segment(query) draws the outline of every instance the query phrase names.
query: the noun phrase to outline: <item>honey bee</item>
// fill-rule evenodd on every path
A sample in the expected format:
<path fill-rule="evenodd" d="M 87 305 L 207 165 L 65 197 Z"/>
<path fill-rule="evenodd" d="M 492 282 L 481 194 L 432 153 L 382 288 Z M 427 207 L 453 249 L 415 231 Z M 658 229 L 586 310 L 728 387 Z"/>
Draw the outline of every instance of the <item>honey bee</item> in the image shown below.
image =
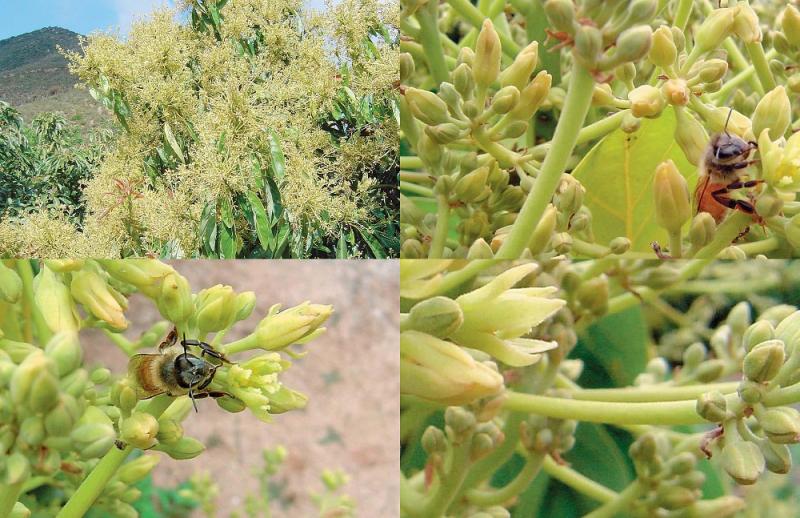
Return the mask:
<path fill-rule="evenodd" d="M 224 392 L 205 390 L 212 382 L 219 364 L 211 363 L 202 357 L 206 355 L 221 362 L 230 363 L 227 358 L 207 343 L 195 340 L 188 340 L 184 337 L 179 343 L 177 337 L 177 331 L 174 327 L 162 343 L 158 347 L 159 352 L 154 354 L 136 354 L 129 360 L 128 373 L 137 383 L 137 395 L 139 399 L 148 399 L 161 394 L 166 394 L 173 397 L 189 395 L 197 412 L 195 400 L 207 397 L 217 398 L 230 395 Z M 198 346 L 201 350 L 201 358 L 188 352 L 188 346 Z"/>
<path fill-rule="evenodd" d="M 761 222 L 759 217 L 751 200 L 746 200 L 731 198 L 730 195 L 732 190 L 751 188 L 760 184 L 764 180 L 752 180 L 742 181 L 738 172 L 756 161 L 748 160 L 751 152 L 757 148 L 757 143 L 750 141 L 746 141 L 723 130 L 723 132 L 715 135 L 711 138 L 701 165 L 700 174 L 694 196 L 697 212 L 707 212 L 712 215 L 717 223 L 723 219 L 728 209 L 739 210 L 753 216 L 754 220 Z"/>

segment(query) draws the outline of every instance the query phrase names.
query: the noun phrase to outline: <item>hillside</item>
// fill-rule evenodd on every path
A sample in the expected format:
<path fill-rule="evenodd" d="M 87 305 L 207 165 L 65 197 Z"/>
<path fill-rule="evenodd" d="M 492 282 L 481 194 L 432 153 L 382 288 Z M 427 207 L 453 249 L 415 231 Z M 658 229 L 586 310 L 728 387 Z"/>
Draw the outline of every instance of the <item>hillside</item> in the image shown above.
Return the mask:
<path fill-rule="evenodd" d="M 97 126 L 107 120 L 106 112 L 91 97 L 87 91 L 75 89 L 76 80 L 69 72 L 66 59 L 58 52 L 58 47 L 68 50 L 79 50 L 79 35 L 68 30 L 56 27 L 49 27 L 0 41 L 0 98 L 16 107 L 27 121 L 44 111 L 56 111 L 63 112 L 67 118 L 77 122 L 86 128 Z"/>

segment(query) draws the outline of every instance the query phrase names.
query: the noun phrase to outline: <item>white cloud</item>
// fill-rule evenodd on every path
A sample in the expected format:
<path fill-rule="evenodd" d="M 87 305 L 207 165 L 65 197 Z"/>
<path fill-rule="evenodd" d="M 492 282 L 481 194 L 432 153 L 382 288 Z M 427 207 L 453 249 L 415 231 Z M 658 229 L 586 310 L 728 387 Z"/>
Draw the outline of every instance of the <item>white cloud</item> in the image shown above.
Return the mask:
<path fill-rule="evenodd" d="M 117 23 L 122 33 L 127 34 L 130 29 L 132 24 L 135 20 L 143 18 L 155 8 L 160 6 L 169 4 L 168 0 L 112 0 L 117 14 Z"/>

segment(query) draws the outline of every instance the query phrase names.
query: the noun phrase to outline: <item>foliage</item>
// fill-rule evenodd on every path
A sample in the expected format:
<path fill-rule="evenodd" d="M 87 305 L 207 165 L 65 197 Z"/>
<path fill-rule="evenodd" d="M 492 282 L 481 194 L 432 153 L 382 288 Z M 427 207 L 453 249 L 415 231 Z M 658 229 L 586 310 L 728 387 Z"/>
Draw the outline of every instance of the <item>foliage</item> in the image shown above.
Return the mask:
<path fill-rule="evenodd" d="M 784 2 L 649 0 L 600 2 L 592 0 L 548 0 L 495 2 L 455 0 L 437 1 L 404 2 L 401 17 L 401 198 L 402 257 L 510 258 L 564 254 L 585 258 L 619 255 L 629 258 L 787 256 L 798 255 L 798 203 L 800 138 L 792 136 L 798 128 L 796 95 L 800 79 L 795 66 L 799 50 L 800 11 Z M 713 156 L 705 151 L 719 133 L 737 137 L 740 150 L 715 173 L 702 205 L 689 194 L 706 179 Z"/>
<path fill-rule="evenodd" d="M 401 261 L 401 517 L 568 516 L 592 518 L 674 516 L 796 516 L 793 457 L 800 439 L 800 413 L 793 407 L 800 399 L 797 370 L 800 359 L 798 293 L 800 266 L 797 262 L 634 261 L 608 258 L 576 262 L 563 258 L 545 261 Z"/>
<path fill-rule="evenodd" d="M 3 218 L 23 218 L 28 212 L 43 211 L 61 214 L 77 225 L 81 225 L 85 212 L 83 189 L 102 157 L 104 135 L 100 133 L 92 134 L 87 143 L 83 141 L 77 128 L 58 114 L 44 113 L 33 120 L 30 126 L 25 126 L 17 111 L 6 103 L 0 102 L 0 174 L 4 180 L 0 184 L 0 213 Z"/>
<path fill-rule="evenodd" d="M 93 508 L 95 516 L 133 517 L 155 513 L 181 512 L 201 501 L 188 487 L 176 492 L 156 490 L 146 483 L 139 484 L 157 465 L 160 451 L 176 460 L 189 460 L 203 454 L 206 445 L 185 434 L 182 424 L 195 405 L 210 404 L 212 398 L 223 410 L 233 413 L 247 410 L 264 423 L 280 414 L 305 407 L 308 397 L 284 385 L 280 377 L 298 354 L 291 346 L 306 344 L 324 332 L 322 325 L 333 311 L 330 306 L 306 303 L 281 311 L 280 303 L 273 306 L 247 337 L 226 342 L 224 336 L 236 323 L 248 318 L 257 307 L 254 292 L 235 293 L 230 286 L 216 285 L 194 294 L 186 278 L 166 264 L 147 259 L 94 261 L 72 260 L 42 262 L 14 261 L 0 263 L 0 487 L 0 516 L 54 515 L 63 518 L 80 517 Z M 102 365 L 88 365 L 81 330 L 98 329 L 129 359 L 127 374 L 115 374 Z M 150 299 L 164 319 L 133 340 L 122 334 L 137 317 L 128 313 L 128 297 L 137 292 Z M 178 357 L 194 366 L 182 368 L 183 382 L 169 379 L 169 364 L 178 369 Z M 237 359 L 238 354 L 259 350 L 245 359 Z M 210 481 L 203 496 L 213 498 Z M 153 509 L 153 498 L 158 498 L 160 509 Z M 128 459 L 134 451 L 148 452 Z"/>
<path fill-rule="evenodd" d="M 394 7 L 369 0 L 354 0 L 329 7 L 325 14 L 303 13 L 299 1 L 201 0 L 183 3 L 186 22 L 176 21 L 176 10 L 158 9 L 148 19 L 135 24 L 126 41 L 106 34 L 93 35 L 82 45 L 82 53 L 68 53 L 73 71 L 88 85 L 93 96 L 115 114 L 122 131 L 85 190 L 88 211 L 82 231 L 95 253 L 103 256 L 156 255 L 160 256 L 259 257 L 385 256 L 397 254 L 396 194 L 397 117 L 395 96 L 397 35 L 391 28 L 396 13 Z M 0 242 L 11 255 L 17 252 L 0 233 Z"/>

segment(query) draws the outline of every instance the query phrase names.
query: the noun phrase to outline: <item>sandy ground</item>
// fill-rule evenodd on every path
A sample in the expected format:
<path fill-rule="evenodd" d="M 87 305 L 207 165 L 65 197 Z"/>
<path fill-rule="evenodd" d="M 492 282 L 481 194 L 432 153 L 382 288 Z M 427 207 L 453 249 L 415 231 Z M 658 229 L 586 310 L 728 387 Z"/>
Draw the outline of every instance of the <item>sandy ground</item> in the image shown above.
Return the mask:
<path fill-rule="evenodd" d="M 200 411 L 183 422 L 188 434 L 197 437 L 209 447 L 208 451 L 193 461 L 174 461 L 164 455 L 154 474 L 156 484 L 172 486 L 198 471 L 210 471 L 220 487 L 217 516 L 228 516 L 231 511 L 240 509 L 246 496 L 256 492 L 259 486 L 252 472 L 261 465 L 261 449 L 283 444 L 290 452 L 276 481 L 284 485 L 281 498 L 283 505 L 275 505 L 275 518 L 317 516 L 307 492 L 322 489 L 319 475 L 324 468 L 343 468 L 352 478 L 345 491 L 356 500 L 358 517 L 392 517 L 398 515 L 399 373 L 399 306 L 399 274 L 397 261 L 173 261 L 172 264 L 189 280 L 195 292 L 218 283 L 231 285 L 236 291 L 255 291 L 259 302 L 251 318 L 237 325 L 226 338 L 233 340 L 246 335 L 275 302 L 287 307 L 306 301 L 335 305 L 335 313 L 327 323 L 328 332 L 308 346 L 309 356 L 296 362 L 282 378 L 285 384 L 310 396 L 307 409 L 277 416 L 273 424 L 264 424 L 245 412 L 237 414 L 226 413 L 209 400 L 199 401 Z M 88 359 L 99 361 L 119 372 L 125 368 L 126 358 L 99 333 L 87 335 Z M 134 296 L 127 315 L 133 324 L 126 334 L 133 338 L 160 318 L 150 300 Z"/>

